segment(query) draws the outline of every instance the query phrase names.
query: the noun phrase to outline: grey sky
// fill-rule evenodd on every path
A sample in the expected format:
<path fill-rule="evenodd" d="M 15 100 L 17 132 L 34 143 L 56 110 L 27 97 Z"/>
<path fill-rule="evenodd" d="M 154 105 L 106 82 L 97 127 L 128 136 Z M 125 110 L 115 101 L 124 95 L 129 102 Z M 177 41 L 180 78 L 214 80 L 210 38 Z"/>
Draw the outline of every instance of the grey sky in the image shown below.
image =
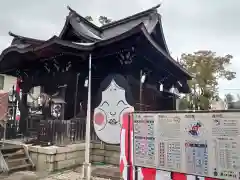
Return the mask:
<path fill-rule="evenodd" d="M 211 50 L 217 52 L 220 56 L 228 53 L 234 56 L 233 64 L 230 68 L 237 72 L 237 78 L 231 82 L 221 81 L 220 86 L 221 93 L 227 93 L 229 88 L 239 90 L 232 92 L 240 93 L 240 74 L 240 63 L 236 63 L 240 60 L 240 52 L 238 49 L 240 46 L 240 0 L 164 0 L 159 11 L 162 15 L 163 25 L 165 35 L 168 46 L 172 54 L 175 58 L 183 53 L 190 53 L 197 50 Z M 42 39 L 47 39 L 55 34 L 59 34 L 62 28 L 68 13 L 67 5 L 69 5 L 83 16 L 90 15 L 96 18 L 100 15 L 104 15 L 116 20 L 149 8 L 161 2 L 157 0 L 123 0 L 119 1 L 111 0 L 48 0 L 23 0 L 19 1 L 13 0 L 0 0 L 0 51 L 8 46 L 12 38 L 8 36 L 8 30 L 17 34 Z"/>

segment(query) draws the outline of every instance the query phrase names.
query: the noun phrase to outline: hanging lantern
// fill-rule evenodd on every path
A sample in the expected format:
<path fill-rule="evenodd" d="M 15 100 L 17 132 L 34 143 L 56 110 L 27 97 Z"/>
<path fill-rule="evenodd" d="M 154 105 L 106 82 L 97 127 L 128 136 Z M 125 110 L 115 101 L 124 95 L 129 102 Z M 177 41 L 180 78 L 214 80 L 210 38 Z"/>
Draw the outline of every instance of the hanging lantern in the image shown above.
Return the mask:
<path fill-rule="evenodd" d="M 62 109 L 64 108 L 63 104 L 64 106 L 65 102 L 62 98 L 54 98 L 50 101 L 52 101 L 51 110 L 51 114 L 54 118 L 58 118 L 57 119 L 61 117 L 62 113 Z"/>
<path fill-rule="evenodd" d="M 53 104 L 51 108 L 51 115 L 56 118 L 59 118 L 61 116 L 61 112 L 62 106 L 61 104 Z"/>

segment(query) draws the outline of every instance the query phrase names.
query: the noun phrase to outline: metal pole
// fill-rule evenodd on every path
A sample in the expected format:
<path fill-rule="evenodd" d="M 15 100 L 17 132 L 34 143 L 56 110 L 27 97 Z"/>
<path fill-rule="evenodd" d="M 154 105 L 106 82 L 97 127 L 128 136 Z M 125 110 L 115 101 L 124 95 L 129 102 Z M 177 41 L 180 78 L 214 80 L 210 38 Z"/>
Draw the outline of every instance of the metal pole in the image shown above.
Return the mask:
<path fill-rule="evenodd" d="M 91 62 L 92 58 L 90 53 L 89 58 L 89 68 L 88 85 L 88 98 L 87 111 L 86 128 L 85 148 L 85 161 L 83 165 L 83 175 L 84 179 L 89 180 L 90 180 L 91 176 L 91 165 L 89 161 L 90 157 L 90 130 L 91 112 Z"/>
<path fill-rule="evenodd" d="M 197 110 L 196 109 L 196 84 L 194 82 L 194 92 L 193 105 L 193 111 Z"/>
<path fill-rule="evenodd" d="M 127 133 L 128 147 L 128 151 L 127 149 L 128 153 L 127 164 L 127 170 L 128 168 L 127 173 L 127 180 L 130 180 L 131 174 L 130 170 L 131 170 L 130 166 L 132 165 L 130 164 L 131 158 L 131 128 L 130 130 L 131 122 L 131 116 L 132 115 L 128 114 L 128 124 L 127 128 L 128 127 L 127 131 L 128 135 Z"/>

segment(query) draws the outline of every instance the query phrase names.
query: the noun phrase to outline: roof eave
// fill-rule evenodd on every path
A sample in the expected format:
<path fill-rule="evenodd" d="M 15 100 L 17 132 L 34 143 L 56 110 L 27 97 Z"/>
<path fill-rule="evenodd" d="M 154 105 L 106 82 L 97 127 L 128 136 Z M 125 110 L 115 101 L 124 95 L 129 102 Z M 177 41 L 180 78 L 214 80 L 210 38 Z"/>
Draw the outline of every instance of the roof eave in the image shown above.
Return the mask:
<path fill-rule="evenodd" d="M 162 15 L 158 14 L 158 24 L 162 38 L 166 51 L 169 55 L 170 55 L 170 54 L 166 41 L 164 34 L 163 29 L 161 18 L 161 16 Z"/>
<path fill-rule="evenodd" d="M 50 39 L 47 41 L 43 42 L 40 46 L 34 47 L 27 47 L 22 49 L 17 47 L 10 47 L 4 50 L 0 56 L 0 62 L 1 62 L 5 54 L 6 54 L 12 51 L 16 51 L 21 54 L 25 53 L 29 51 L 36 51 L 47 47 L 52 45 L 53 44 L 58 44 L 74 48 L 81 50 L 91 51 L 95 48 L 100 46 L 104 46 L 113 43 L 117 41 L 120 41 L 137 33 L 141 33 L 142 32 L 147 39 L 152 45 L 154 47 L 159 51 L 166 57 L 175 65 L 184 72 L 187 77 L 192 78 L 193 76 L 182 67 L 174 60 L 164 51 L 153 41 L 150 35 L 147 31 L 143 23 L 142 23 L 128 31 L 118 36 L 105 40 L 100 41 L 93 44 L 89 46 L 85 46 L 77 44 L 72 43 L 67 41 L 65 41 L 56 36 L 54 36 Z"/>
<path fill-rule="evenodd" d="M 161 53 L 172 63 L 177 67 L 186 75 L 187 79 L 192 79 L 193 77 L 193 75 L 189 72 L 177 62 L 168 54 L 163 50 L 159 46 L 151 37 L 149 33 L 147 31 L 145 27 L 146 26 L 142 26 L 142 31 L 147 40 L 151 43 L 153 47 L 154 47 Z"/>
<path fill-rule="evenodd" d="M 39 44 L 45 41 L 37 39 L 21 36 L 11 32 L 10 30 L 8 34 L 13 37 L 12 43 L 11 44 L 17 40 L 21 40 L 29 43 L 30 44 Z"/>
<path fill-rule="evenodd" d="M 78 44 L 75 44 L 71 42 L 65 41 L 56 36 L 54 36 L 48 40 L 44 42 L 40 45 L 36 47 L 33 47 L 19 48 L 15 46 L 11 46 L 6 49 L 1 53 L 0 58 L 0 62 L 2 61 L 3 57 L 7 54 L 12 52 L 16 52 L 22 54 L 29 52 L 32 52 L 40 50 L 48 47 L 54 44 L 58 44 L 69 47 L 75 48 L 79 50 L 91 51 L 95 48 L 102 46 L 108 45 L 117 41 L 121 41 L 121 40 L 131 36 L 134 34 L 141 32 L 141 27 L 145 25 L 141 24 L 128 31 L 116 37 L 109 39 L 100 41 L 87 46 L 82 45 Z"/>
<path fill-rule="evenodd" d="M 63 28 L 60 33 L 59 36 L 59 38 L 64 39 L 66 38 L 64 37 L 66 34 L 70 26 L 69 14 L 66 18 Z"/>

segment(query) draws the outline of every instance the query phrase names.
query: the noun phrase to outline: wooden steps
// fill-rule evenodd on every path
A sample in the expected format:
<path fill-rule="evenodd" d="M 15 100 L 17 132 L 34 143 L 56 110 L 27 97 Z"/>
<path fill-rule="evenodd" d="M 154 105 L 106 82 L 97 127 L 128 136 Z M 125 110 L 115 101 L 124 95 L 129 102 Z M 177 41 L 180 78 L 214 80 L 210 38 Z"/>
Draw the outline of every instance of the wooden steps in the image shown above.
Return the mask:
<path fill-rule="evenodd" d="M 32 170 L 34 167 L 34 165 L 30 157 L 26 148 L 22 145 L 4 144 L 4 146 L 0 146 L 0 173 L 9 173 L 26 170 Z"/>

